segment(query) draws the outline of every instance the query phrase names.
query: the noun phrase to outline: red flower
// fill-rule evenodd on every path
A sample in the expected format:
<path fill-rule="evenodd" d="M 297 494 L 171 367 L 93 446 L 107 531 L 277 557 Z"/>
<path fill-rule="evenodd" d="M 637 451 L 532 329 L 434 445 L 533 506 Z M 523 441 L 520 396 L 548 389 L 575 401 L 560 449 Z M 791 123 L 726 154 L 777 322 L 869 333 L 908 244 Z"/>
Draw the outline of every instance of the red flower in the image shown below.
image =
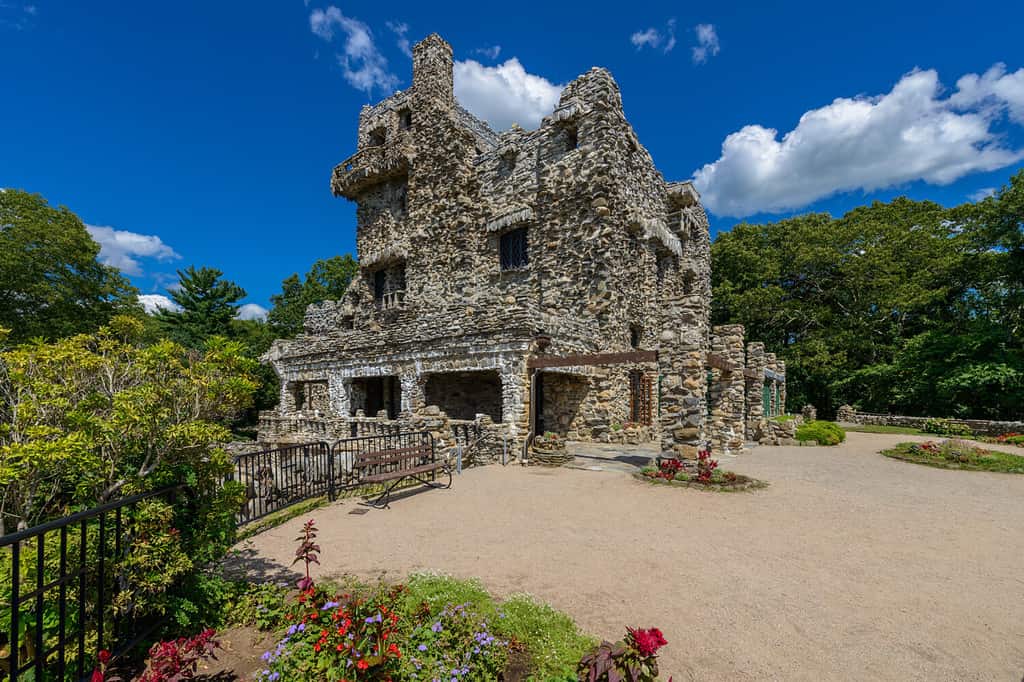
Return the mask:
<path fill-rule="evenodd" d="M 361 659 L 357 662 L 356 666 L 358 669 L 363 670 L 368 669 L 369 665 L 365 659 Z"/>
<path fill-rule="evenodd" d="M 111 658 L 111 653 L 107 650 L 101 650 L 98 654 L 98 659 L 100 663 L 104 665 L 104 666 L 108 664 Z"/>
<path fill-rule="evenodd" d="M 105 678 L 103 672 L 98 668 L 93 671 L 89 682 L 104 682 Z"/>
<path fill-rule="evenodd" d="M 646 656 L 652 656 L 656 654 L 659 648 L 667 644 L 667 642 L 658 628 L 643 629 L 637 628 L 638 629 L 627 628 L 630 638 L 641 655 Z"/>

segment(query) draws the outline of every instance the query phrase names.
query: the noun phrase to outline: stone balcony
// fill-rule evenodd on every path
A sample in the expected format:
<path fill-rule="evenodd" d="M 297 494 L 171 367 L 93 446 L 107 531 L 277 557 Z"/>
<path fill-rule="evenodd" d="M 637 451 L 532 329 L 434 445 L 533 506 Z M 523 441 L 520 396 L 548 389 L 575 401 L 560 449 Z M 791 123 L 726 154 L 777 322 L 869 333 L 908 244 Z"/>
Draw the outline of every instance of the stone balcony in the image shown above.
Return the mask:
<path fill-rule="evenodd" d="M 333 194 L 353 200 L 367 188 L 390 179 L 407 175 L 413 154 L 411 145 L 403 138 L 392 142 L 363 148 L 335 167 L 332 174 L 331 187 Z"/>

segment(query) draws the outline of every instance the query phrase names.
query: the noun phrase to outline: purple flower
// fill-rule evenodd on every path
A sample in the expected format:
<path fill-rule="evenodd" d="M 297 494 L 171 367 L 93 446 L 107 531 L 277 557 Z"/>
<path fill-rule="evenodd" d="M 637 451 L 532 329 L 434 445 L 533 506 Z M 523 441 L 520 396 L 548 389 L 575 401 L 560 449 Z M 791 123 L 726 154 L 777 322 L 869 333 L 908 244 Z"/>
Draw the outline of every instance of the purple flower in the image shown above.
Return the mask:
<path fill-rule="evenodd" d="M 441 631 L 443 629 L 441 624 L 440 622 L 436 622 L 436 623 L 432 625 L 431 630 L 436 633 Z"/>
<path fill-rule="evenodd" d="M 338 607 L 339 603 L 335 601 L 330 601 L 326 603 L 321 607 L 321 610 L 327 610 Z"/>
<path fill-rule="evenodd" d="M 422 652 L 427 650 L 428 647 L 424 644 L 420 644 L 417 648 L 418 650 Z"/>

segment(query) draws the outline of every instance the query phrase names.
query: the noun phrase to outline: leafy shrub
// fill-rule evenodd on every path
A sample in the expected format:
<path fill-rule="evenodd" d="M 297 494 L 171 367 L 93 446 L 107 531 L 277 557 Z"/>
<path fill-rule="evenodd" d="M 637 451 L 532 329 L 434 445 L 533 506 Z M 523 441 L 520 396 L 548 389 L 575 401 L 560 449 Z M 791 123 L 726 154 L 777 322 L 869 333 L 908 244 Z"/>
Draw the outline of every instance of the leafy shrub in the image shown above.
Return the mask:
<path fill-rule="evenodd" d="M 1015 445 L 1024 446 L 1024 434 L 1013 432 L 1008 433 L 996 437 L 995 442 Z"/>
<path fill-rule="evenodd" d="M 235 601 L 228 610 L 228 622 L 235 625 L 249 625 L 265 631 L 279 627 L 285 619 L 290 591 L 285 583 L 242 583 L 239 587 Z"/>
<path fill-rule="evenodd" d="M 827 421 L 818 420 L 803 424 L 797 428 L 796 435 L 796 439 L 801 442 L 816 441 L 821 445 L 826 445 L 828 446 L 837 445 L 845 440 L 845 431 L 835 423 Z"/>
<path fill-rule="evenodd" d="M 970 427 L 965 424 L 960 423 L 941 418 L 931 418 L 926 420 L 922 428 L 925 433 L 947 436 L 952 436 L 969 437 L 973 435 Z"/>
<path fill-rule="evenodd" d="M 783 414 L 771 418 L 771 420 L 777 423 L 786 423 L 793 420 L 795 417 L 795 415 L 787 414 Z"/>
<path fill-rule="evenodd" d="M 194 679 L 200 662 L 215 657 L 215 651 L 220 648 L 220 643 L 214 638 L 216 633 L 213 629 L 206 629 L 199 634 L 192 637 L 182 637 L 175 640 L 154 643 L 150 649 L 146 667 L 137 682 L 175 682 Z"/>

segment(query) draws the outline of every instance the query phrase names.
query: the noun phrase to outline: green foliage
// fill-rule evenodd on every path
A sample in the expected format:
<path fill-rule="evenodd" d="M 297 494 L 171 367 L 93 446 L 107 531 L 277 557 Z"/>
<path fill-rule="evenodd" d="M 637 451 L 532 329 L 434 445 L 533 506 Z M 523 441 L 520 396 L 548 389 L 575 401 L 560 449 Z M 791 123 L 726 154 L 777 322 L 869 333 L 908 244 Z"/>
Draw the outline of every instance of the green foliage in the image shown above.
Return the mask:
<path fill-rule="evenodd" d="M 237 313 L 238 301 L 246 296 L 246 291 L 233 282 L 221 279 L 224 273 L 216 268 L 190 266 L 186 269 L 178 271 L 179 280 L 178 288 L 170 292 L 170 297 L 181 307 L 181 311 L 159 310 L 155 315 L 168 338 L 186 347 L 200 349 L 208 339 L 214 336 L 229 337 L 232 331 L 232 323 Z"/>
<path fill-rule="evenodd" d="M 741 224 L 718 236 L 713 246 L 714 323 L 743 323 L 750 339 L 762 340 L 787 363 L 787 390 L 793 404 L 815 403 L 827 417 L 844 401 L 862 410 L 908 414 L 1011 419 L 1020 417 L 1024 398 L 1024 346 L 1021 316 L 1024 305 L 1024 247 L 1021 236 L 1024 201 L 1024 171 L 1017 173 L 995 197 L 949 209 L 930 202 L 917 202 L 904 198 L 854 209 L 839 219 L 815 213 L 766 224 Z"/>
<path fill-rule="evenodd" d="M 594 639 L 582 633 L 571 618 L 548 605 L 537 601 L 527 595 L 514 595 L 500 605 L 504 618 L 499 618 L 494 629 L 503 635 L 527 644 L 534 678 L 540 680 L 565 679 L 571 675 L 576 664 L 586 652 L 597 643 Z"/>
<path fill-rule="evenodd" d="M 835 423 L 827 421 L 818 420 L 803 424 L 798 427 L 796 433 L 796 439 L 801 442 L 813 441 L 817 441 L 819 445 L 824 445 L 828 446 L 837 445 L 845 440 L 845 431 Z"/>
<path fill-rule="evenodd" d="M 843 427 L 847 432 L 872 433 L 892 434 L 919 435 L 924 432 L 919 429 L 908 427 L 881 425 L 876 425 L 862 424 L 860 425 L 850 425 Z"/>
<path fill-rule="evenodd" d="M 241 582 L 234 584 L 234 597 L 229 607 L 224 609 L 229 623 L 233 625 L 253 626 L 265 631 L 276 629 L 284 623 L 292 590 L 287 584 L 266 582 L 260 583 L 249 583 Z"/>
<path fill-rule="evenodd" d="M 349 254 L 316 261 L 301 281 L 297 273 L 285 279 L 282 283 L 282 292 L 271 297 L 272 308 L 268 315 L 268 322 L 278 336 L 288 338 L 293 337 L 302 332 L 305 312 L 308 305 L 328 300 L 341 300 L 358 270 L 358 264 Z"/>
<path fill-rule="evenodd" d="M 963 441 L 949 440 L 941 443 L 928 442 L 924 443 L 901 443 L 891 449 L 881 451 L 884 456 L 911 462 L 940 468 L 1024 474 L 1024 456 L 984 449 Z"/>
<path fill-rule="evenodd" d="M 0 193 L 0 327 L 9 330 L 11 342 L 22 342 L 32 338 L 54 339 L 95 329 L 120 312 L 138 312 L 135 288 L 114 268 L 100 264 L 97 259 L 100 249 L 80 219 L 68 209 L 51 207 L 42 196 L 8 188 Z"/>
<path fill-rule="evenodd" d="M 970 427 L 965 424 L 960 423 L 941 418 L 931 418 L 926 420 L 922 428 L 923 432 L 932 434 L 948 436 L 961 436 L 970 437 L 972 434 Z"/>

